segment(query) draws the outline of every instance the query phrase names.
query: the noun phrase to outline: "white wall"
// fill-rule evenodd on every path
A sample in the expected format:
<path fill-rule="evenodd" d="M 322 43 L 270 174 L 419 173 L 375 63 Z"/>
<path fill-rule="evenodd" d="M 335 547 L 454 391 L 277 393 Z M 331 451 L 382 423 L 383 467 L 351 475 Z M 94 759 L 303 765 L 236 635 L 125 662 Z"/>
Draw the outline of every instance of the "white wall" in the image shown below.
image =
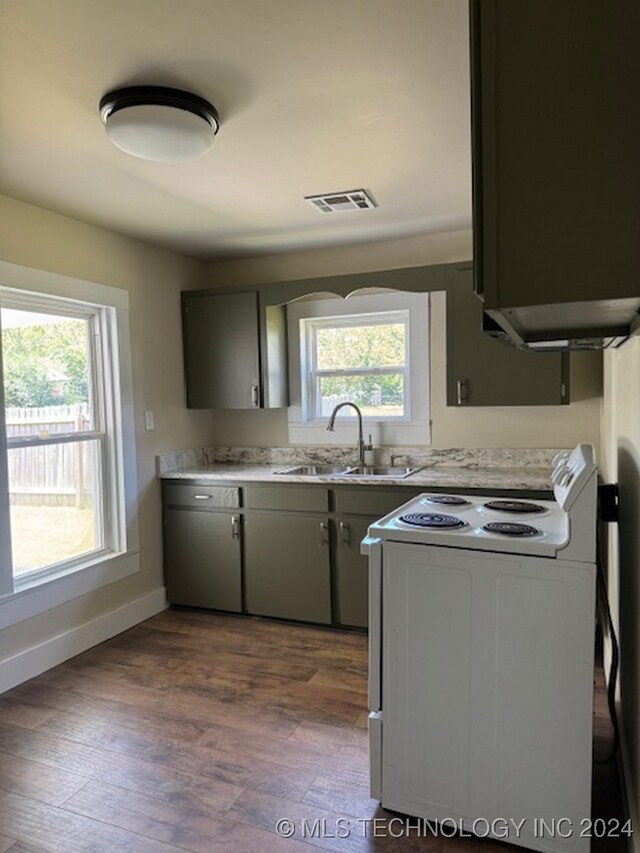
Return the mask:
<path fill-rule="evenodd" d="M 209 445 L 211 437 L 211 413 L 190 411 L 185 408 L 181 341 L 180 290 L 200 287 L 204 282 L 205 267 L 201 263 L 0 195 L 0 259 L 13 263 L 126 289 L 129 293 L 137 455 L 137 473 L 139 496 L 140 570 L 137 574 L 6 629 L 0 632 L 0 662 L 110 612 L 157 592 L 162 586 L 161 518 L 159 482 L 155 480 L 154 455 L 164 450 Z M 155 411 L 155 432 L 144 432 L 143 413 L 146 408 Z M 69 641 L 69 655 L 79 650 Z"/>
<path fill-rule="evenodd" d="M 618 482 L 620 498 L 620 523 L 606 525 L 608 534 L 607 565 L 609 599 L 620 647 L 619 718 L 622 731 L 622 751 L 629 803 L 636 829 L 640 818 L 640 337 L 628 340 L 619 350 L 605 353 L 604 372 L 603 429 L 601 470 L 606 482 Z M 640 851 L 640 843 L 635 840 L 635 849 Z"/>
<path fill-rule="evenodd" d="M 431 389 L 432 443 L 433 447 L 548 447 L 571 446 L 581 442 L 591 442 L 598 450 L 600 435 L 601 358 L 599 353 L 576 353 L 571 356 L 571 404 L 567 406 L 459 408 L 446 406 L 445 365 L 445 300 L 443 292 L 432 295 L 431 324 L 432 385 Z M 209 265 L 209 286 L 225 288 L 300 279 L 467 260 L 472 256 L 471 231 L 461 231 L 415 238 L 214 263 Z M 288 443 L 287 414 L 283 409 L 241 412 L 214 411 L 214 440 L 218 445 L 284 445 Z"/>

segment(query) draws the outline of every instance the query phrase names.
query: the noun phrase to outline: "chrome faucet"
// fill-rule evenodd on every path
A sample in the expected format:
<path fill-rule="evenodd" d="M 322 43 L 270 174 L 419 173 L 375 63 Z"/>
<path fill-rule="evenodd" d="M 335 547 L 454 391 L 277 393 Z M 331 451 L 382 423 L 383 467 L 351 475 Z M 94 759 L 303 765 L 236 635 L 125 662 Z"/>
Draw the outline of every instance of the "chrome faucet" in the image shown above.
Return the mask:
<path fill-rule="evenodd" d="M 358 465 L 362 467 L 366 464 L 364 455 L 366 450 L 372 450 L 371 436 L 369 436 L 369 443 L 365 445 L 363 437 L 363 427 L 362 414 L 360 409 L 354 402 L 346 401 L 336 405 L 331 413 L 328 424 L 326 428 L 329 431 L 334 431 L 335 421 L 336 416 L 339 410 L 346 406 L 352 407 L 356 412 L 358 419 L 358 440 L 357 444 L 358 458 Z"/>

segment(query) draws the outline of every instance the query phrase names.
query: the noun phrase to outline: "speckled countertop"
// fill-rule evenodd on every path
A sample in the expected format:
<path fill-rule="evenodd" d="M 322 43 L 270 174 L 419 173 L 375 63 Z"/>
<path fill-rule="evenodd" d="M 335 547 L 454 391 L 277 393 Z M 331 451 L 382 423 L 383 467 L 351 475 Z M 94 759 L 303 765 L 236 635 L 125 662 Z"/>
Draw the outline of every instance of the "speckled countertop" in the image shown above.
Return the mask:
<path fill-rule="evenodd" d="M 212 481 L 243 483 L 288 483 L 383 486 L 399 485 L 423 488 L 452 489 L 543 491 L 550 490 L 551 457 L 558 450 L 486 450 L 434 450 L 418 452 L 409 450 L 396 456 L 402 456 L 401 465 L 426 466 L 409 477 L 401 478 L 375 477 L 351 477 L 343 475 L 306 476 L 276 473 L 299 464 L 314 462 L 331 462 L 335 464 L 354 464 L 351 458 L 341 458 L 342 454 L 333 448 L 328 452 L 314 453 L 312 459 L 295 457 L 289 448 L 279 454 L 276 448 L 237 449 L 223 448 L 203 448 L 195 451 L 182 451 L 158 457 L 158 476 L 163 479 Z M 375 464 L 389 464 L 389 458 L 378 457 Z"/>
<path fill-rule="evenodd" d="M 373 477 L 352 477 L 341 475 L 302 476 L 275 473 L 283 466 L 240 464 L 221 464 L 207 467 L 188 469 L 183 471 L 166 473 L 160 476 L 164 479 L 226 481 L 260 483 L 307 483 L 341 485 L 399 485 L 429 488 L 511 490 L 551 490 L 549 470 L 532 468 L 494 469 L 449 468 L 443 467 L 423 469 L 405 478 Z"/>

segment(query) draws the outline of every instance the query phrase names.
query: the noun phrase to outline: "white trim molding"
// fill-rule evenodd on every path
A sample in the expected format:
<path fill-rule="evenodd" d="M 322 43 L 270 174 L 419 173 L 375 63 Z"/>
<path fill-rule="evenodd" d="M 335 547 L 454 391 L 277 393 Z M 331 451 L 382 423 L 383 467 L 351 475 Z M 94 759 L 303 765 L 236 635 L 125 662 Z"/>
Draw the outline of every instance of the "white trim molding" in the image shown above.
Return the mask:
<path fill-rule="evenodd" d="M 161 612 L 167 608 L 166 591 L 163 586 L 118 608 L 54 636 L 39 644 L 26 649 L 0 662 L 0 694 L 54 667 L 63 662 Z"/>
<path fill-rule="evenodd" d="M 2 385 L 0 381 L 0 629 L 21 621 L 137 572 L 139 567 L 138 495 L 135 433 L 129 323 L 129 294 L 125 290 L 0 261 L 0 299 L 10 307 L 48 308 L 50 313 L 90 318 L 94 355 L 92 362 L 94 366 L 93 387 L 102 389 L 94 401 L 97 423 L 100 427 L 95 436 L 88 433 L 76 436 L 102 442 L 100 478 L 104 506 L 101 514 L 104 537 L 101 548 L 55 564 L 31 571 L 13 573 L 10 541 L 6 452 L 7 441 L 3 423 Z"/>
<path fill-rule="evenodd" d="M 431 441 L 429 348 L 429 293 L 383 292 L 373 294 L 355 294 L 344 299 L 337 297 L 300 299 L 289 304 L 287 308 L 289 344 L 289 378 L 291 401 L 288 411 L 288 431 L 290 444 L 353 444 L 354 430 L 352 418 L 338 419 L 333 432 L 326 432 L 327 418 L 310 415 L 309 394 L 307 387 L 310 365 L 307 339 L 303 330 L 313 328 L 314 321 L 321 322 L 330 319 L 348 324 L 348 318 L 355 315 L 360 320 L 362 315 L 383 316 L 390 313 L 406 312 L 407 347 L 405 364 L 401 369 L 408 377 L 405 387 L 406 416 L 374 418 L 364 415 L 363 420 L 365 435 L 371 435 L 374 445 L 429 445 Z"/>

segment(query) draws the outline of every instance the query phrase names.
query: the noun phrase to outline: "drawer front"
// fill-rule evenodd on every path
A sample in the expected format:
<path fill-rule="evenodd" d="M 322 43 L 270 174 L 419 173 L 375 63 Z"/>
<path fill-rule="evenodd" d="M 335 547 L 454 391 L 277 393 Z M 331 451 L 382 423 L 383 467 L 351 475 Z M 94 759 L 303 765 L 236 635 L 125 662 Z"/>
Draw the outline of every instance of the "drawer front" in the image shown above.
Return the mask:
<path fill-rule="evenodd" d="M 329 504 L 327 489 L 283 485 L 273 487 L 248 486 L 245 490 L 245 504 L 248 508 L 257 509 L 269 509 L 278 510 L 327 512 Z"/>
<path fill-rule="evenodd" d="M 238 508 L 240 504 L 240 491 L 237 487 L 172 484 L 165 484 L 163 490 L 164 502 L 166 506 L 196 507 L 200 509 L 231 508 Z"/>
<path fill-rule="evenodd" d="M 387 489 L 375 486 L 370 488 L 360 487 L 349 489 L 336 489 L 334 493 L 335 501 L 335 511 L 339 513 L 361 514 L 380 518 L 414 497 L 422 493 L 424 489 L 415 488 L 397 489 Z"/>

